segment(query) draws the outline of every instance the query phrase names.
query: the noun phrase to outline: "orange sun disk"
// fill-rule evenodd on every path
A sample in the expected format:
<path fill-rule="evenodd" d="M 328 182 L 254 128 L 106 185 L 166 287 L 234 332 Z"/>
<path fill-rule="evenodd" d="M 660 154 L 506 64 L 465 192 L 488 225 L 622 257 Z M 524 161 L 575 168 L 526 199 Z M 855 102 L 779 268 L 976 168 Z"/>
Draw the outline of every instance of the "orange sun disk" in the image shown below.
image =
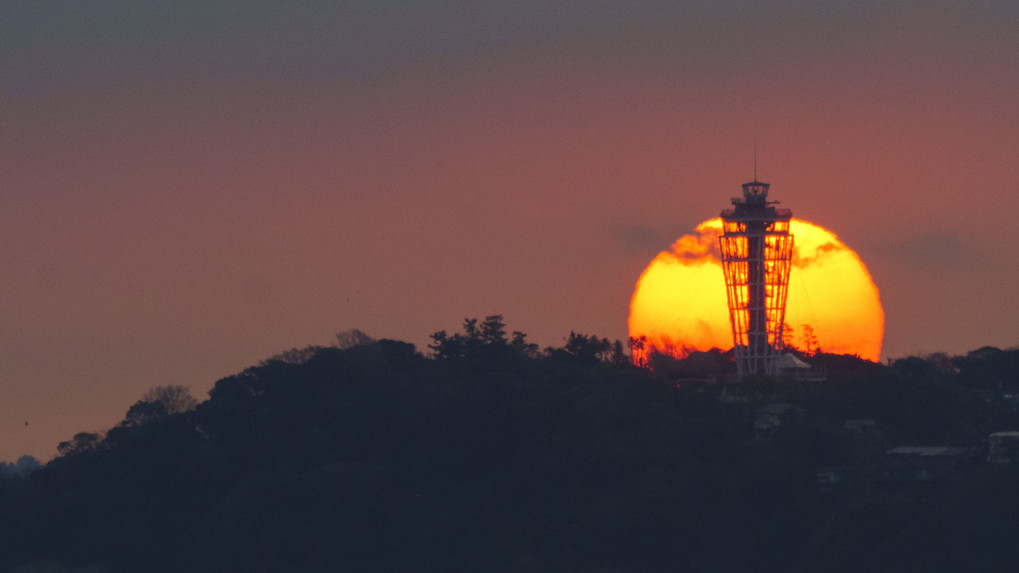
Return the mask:
<path fill-rule="evenodd" d="M 798 348 L 806 348 L 805 325 L 813 329 L 817 347 L 824 352 L 856 355 L 872 361 L 879 361 L 884 327 L 884 315 L 877 288 L 859 257 L 827 229 L 794 218 L 789 225 L 794 238 L 793 256 L 785 322 L 788 327 L 785 338 Z M 637 283 L 630 305 L 629 332 L 632 338 L 646 337 L 645 352 L 651 350 L 682 357 L 695 350 L 704 351 L 713 348 L 730 349 L 733 345 L 718 244 L 722 221 L 717 218 L 700 223 L 695 233 L 683 236 L 672 245 L 672 251 L 662 251 L 644 271 Z"/>

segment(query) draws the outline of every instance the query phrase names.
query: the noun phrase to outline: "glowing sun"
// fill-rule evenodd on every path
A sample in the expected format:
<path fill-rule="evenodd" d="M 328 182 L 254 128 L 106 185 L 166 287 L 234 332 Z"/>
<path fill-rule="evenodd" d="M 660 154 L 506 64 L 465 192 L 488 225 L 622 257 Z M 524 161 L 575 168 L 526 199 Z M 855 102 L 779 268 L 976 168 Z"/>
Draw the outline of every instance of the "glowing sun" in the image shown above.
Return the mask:
<path fill-rule="evenodd" d="M 872 361 L 879 361 L 884 327 L 884 315 L 877 288 L 859 257 L 827 229 L 794 218 L 789 225 L 794 241 L 785 323 L 789 326 L 784 338 L 800 349 L 814 348 L 837 354 L 854 354 Z M 646 337 L 647 346 L 675 356 L 683 356 L 692 350 L 727 349 L 733 346 L 718 245 L 722 222 L 717 217 L 699 225 L 694 234 L 685 235 L 672 245 L 672 251 L 662 251 L 642 273 L 630 302 L 629 335 L 634 338 Z"/>

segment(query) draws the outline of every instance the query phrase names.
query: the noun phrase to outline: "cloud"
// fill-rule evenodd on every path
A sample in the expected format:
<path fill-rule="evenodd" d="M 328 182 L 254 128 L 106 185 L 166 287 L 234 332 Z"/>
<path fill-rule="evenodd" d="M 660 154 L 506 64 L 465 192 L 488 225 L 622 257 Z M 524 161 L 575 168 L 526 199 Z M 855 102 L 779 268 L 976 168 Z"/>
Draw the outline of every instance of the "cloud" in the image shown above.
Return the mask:
<path fill-rule="evenodd" d="M 812 253 L 808 253 L 805 249 L 797 250 L 794 249 L 794 254 L 792 264 L 797 267 L 804 268 L 814 265 L 820 260 L 831 254 L 847 250 L 847 247 L 831 242 L 826 242 L 815 248 Z"/>
<path fill-rule="evenodd" d="M 721 254 L 719 248 L 719 240 L 720 232 L 719 228 L 701 225 L 693 234 L 688 234 L 681 237 L 672 245 L 672 254 L 683 261 L 700 263 L 704 262 L 721 260 Z"/>
<path fill-rule="evenodd" d="M 925 270 L 972 270 L 983 266 L 985 258 L 982 253 L 962 237 L 948 232 L 935 231 L 917 235 L 889 246 L 890 255 L 900 263 L 909 268 Z"/>
<path fill-rule="evenodd" d="M 616 240 L 624 249 L 631 252 L 642 253 L 653 255 L 663 250 L 669 243 L 658 231 L 647 226 L 638 224 L 619 229 L 616 233 Z"/>

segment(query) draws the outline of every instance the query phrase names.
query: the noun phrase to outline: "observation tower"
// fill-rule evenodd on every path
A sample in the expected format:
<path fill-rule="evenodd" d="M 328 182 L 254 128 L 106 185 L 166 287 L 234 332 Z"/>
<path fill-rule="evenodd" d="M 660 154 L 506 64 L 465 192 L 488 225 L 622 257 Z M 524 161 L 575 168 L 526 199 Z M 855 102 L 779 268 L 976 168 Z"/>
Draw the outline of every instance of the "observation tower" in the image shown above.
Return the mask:
<path fill-rule="evenodd" d="M 792 254 L 793 236 L 788 232 L 792 211 L 773 207 L 778 201 L 767 201 L 770 184 L 757 181 L 755 175 L 755 180 L 742 185 L 743 197 L 731 199 L 733 207 L 721 212 L 723 232 L 719 239 L 738 374 L 741 378 L 756 375 L 774 376 L 776 362 L 782 351 L 782 338 Z"/>

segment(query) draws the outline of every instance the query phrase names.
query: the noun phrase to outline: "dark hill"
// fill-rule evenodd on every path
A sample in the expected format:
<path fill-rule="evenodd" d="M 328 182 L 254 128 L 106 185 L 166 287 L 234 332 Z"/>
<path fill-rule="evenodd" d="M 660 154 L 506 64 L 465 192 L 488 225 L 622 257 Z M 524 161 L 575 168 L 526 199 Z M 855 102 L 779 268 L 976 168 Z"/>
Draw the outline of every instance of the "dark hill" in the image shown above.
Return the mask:
<path fill-rule="evenodd" d="M 965 570 L 968 563 L 987 571 L 1019 557 L 1013 538 L 1019 526 L 1019 488 L 1011 467 L 990 467 L 979 460 L 954 469 L 944 480 L 887 487 L 870 479 L 836 492 L 819 492 L 815 475 L 818 467 L 873 468 L 892 445 L 971 444 L 1015 421 L 1010 408 L 973 396 L 993 379 L 1015 380 L 1013 371 L 978 372 L 979 356 L 970 358 L 966 371 L 923 370 L 916 364 L 887 367 L 870 363 L 813 387 L 774 385 L 772 401 L 797 404 L 802 412 L 766 439 L 755 439 L 755 402 L 723 404 L 714 385 L 687 388 L 615 360 L 608 341 L 573 334 L 565 347 L 538 352 L 519 335 L 514 345 L 500 333 L 468 333 L 436 339 L 436 358 L 424 358 L 409 344 L 385 339 L 345 349 L 323 348 L 298 361 L 272 360 L 217 382 L 207 401 L 177 414 L 141 401 L 123 423 L 103 436 L 84 434 L 67 443 L 62 456 L 26 479 L 6 479 L 0 488 L 0 565 L 4 570 L 159 571 L 698 571 Z M 843 423 L 850 418 L 874 419 L 873 431 L 848 431 Z M 1009 361 L 987 351 L 997 368 Z"/>

